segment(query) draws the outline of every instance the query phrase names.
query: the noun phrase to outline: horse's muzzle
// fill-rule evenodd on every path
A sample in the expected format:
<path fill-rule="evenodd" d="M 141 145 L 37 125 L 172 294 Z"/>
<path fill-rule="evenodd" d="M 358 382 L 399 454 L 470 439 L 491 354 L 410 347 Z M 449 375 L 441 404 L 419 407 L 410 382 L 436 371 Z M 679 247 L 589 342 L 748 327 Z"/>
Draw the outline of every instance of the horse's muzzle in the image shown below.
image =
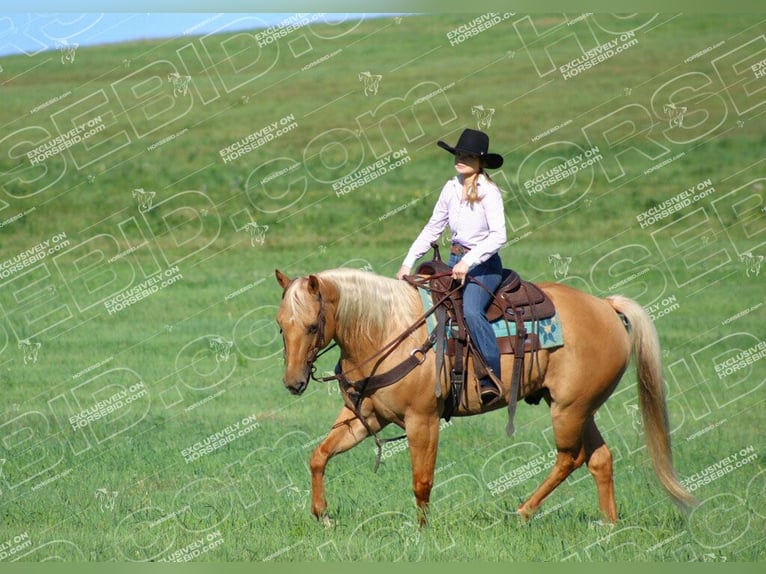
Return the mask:
<path fill-rule="evenodd" d="M 298 380 L 300 381 L 289 382 L 283 378 L 283 383 L 289 392 L 294 395 L 299 396 L 305 391 L 308 386 L 308 379 Z"/>

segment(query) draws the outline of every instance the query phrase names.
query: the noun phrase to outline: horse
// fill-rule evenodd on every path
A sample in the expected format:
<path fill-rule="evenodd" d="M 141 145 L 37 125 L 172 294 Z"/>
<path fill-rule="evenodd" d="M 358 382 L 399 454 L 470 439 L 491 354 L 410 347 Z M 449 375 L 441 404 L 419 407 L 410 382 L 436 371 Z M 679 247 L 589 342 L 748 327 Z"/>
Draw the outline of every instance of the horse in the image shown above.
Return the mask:
<path fill-rule="evenodd" d="M 340 350 L 337 376 L 344 404 L 329 432 L 310 457 L 313 516 L 329 525 L 324 484 L 325 472 L 329 459 L 350 449 L 392 423 L 402 428 L 409 444 L 412 472 L 412 485 L 420 524 L 425 526 L 433 480 L 441 420 L 450 382 L 436 377 L 437 355 L 422 344 L 430 336 L 424 317 L 426 311 L 418 290 L 410 283 L 363 270 L 337 268 L 293 279 L 276 269 L 276 280 L 283 290 L 276 318 L 283 337 L 285 370 L 282 383 L 292 395 L 302 395 L 314 374 L 314 361 L 333 341 Z M 546 282 L 537 284 L 555 304 L 567 342 L 561 347 L 539 350 L 534 369 L 525 369 L 517 397 L 544 398 L 551 412 L 556 457 L 549 475 L 517 509 L 517 515 L 528 521 L 551 492 L 584 463 L 595 480 L 602 521 L 617 522 L 612 456 L 594 420 L 594 414 L 613 392 L 633 357 L 636 362 L 639 402 L 648 450 L 658 482 L 681 510 L 688 511 L 697 501 L 678 481 L 672 462 L 671 443 L 658 334 L 649 315 L 637 301 L 618 295 L 600 298 L 561 283 Z M 476 416 L 508 404 L 511 385 L 505 384 L 500 398 L 489 405 L 483 404 L 472 360 L 467 360 L 466 398 L 450 416 Z M 366 384 L 385 373 L 396 373 L 396 383 L 381 385 Z M 513 355 L 502 355 L 501 373 L 510 373 Z"/>

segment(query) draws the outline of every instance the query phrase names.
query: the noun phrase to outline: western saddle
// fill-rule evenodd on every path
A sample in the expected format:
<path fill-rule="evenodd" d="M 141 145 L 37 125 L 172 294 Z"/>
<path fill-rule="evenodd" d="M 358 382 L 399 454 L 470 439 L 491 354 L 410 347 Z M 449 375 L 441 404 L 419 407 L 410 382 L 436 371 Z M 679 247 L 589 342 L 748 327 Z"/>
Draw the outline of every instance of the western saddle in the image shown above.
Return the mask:
<path fill-rule="evenodd" d="M 446 402 L 443 417 L 448 420 L 463 401 L 467 401 L 467 389 L 464 372 L 469 353 L 471 353 L 477 378 L 487 375 L 487 368 L 484 359 L 474 346 L 463 318 L 462 301 L 462 290 L 451 277 L 451 268 L 441 260 L 437 243 L 431 243 L 434 250 L 433 260 L 420 264 L 413 275 L 405 277 L 411 284 L 430 290 L 433 304 L 437 306 L 434 312 L 437 321 L 435 350 L 437 357 L 436 391 L 440 397 L 440 377 L 445 365 L 444 356 L 449 357 L 450 367 L 450 397 Z M 509 400 L 509 434 L 513 433 L 513 417 L 519 392 L 520 380 L 523 374 L 525 352 L 537 353 L 540 348 L 540 342 L 537 334 L 528 332 L 524 323 L 551 318 L 556 313 L 553 303 L 541 289 L 532 283 L 522 279 L 516 271 L 504 268 L 501 284 L 494 292 L 489 306 L 485 313 L 489 321 L 504 320 L 515 324 L 516 335 L 499 337 L 497 341 L 501 354 L 514 354 L 514 361 Z M 447 338 L 448 328 L 451 334 Z"/>

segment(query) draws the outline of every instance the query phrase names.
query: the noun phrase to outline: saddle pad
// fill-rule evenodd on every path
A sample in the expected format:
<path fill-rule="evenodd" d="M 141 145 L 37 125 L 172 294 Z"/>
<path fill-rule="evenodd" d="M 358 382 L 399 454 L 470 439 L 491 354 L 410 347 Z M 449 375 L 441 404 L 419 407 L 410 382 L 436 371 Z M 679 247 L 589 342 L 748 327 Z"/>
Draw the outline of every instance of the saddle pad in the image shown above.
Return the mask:
<path fill-rule="evenodd" d="M 540 342 L 540 348 L 554 348 L 564 346 L 563 334 L 561 322 L 557 312 L 553 317 L 535 322 L 531 321 L 525 322 L 525 328 L 527 332 L 537 334 Z M 498 338 L 516 335 L 516 325 L 512 320 L 506 321 L 501 318 L 491 323 L 497 339 Z M 430 292 L 424 288 L 418 288 L 420 294 L 424 309 L 430 309 L 433 303 Z M 427 319 L 427 327 L 429 333 L 433 332 L 436 327 L 436 320 L 434 314 L 430 314 Z M 448 337 L 451 335 L 448 331 Z"/>
<path fill-rule="evenodd" d="M 559 347 L 564 345 L 562 328 L 560 319 L 557 313 L 550 318 L 536 321 L 527 321 L 524 323 L 527 334 L 537 334 L 540 344 L 540 348 L 546 349 Z M 497 339 L 498 338 L 516 335 L 516 324 L 512 321 L 505 322 L 502 318 L 491 323 Z"/>

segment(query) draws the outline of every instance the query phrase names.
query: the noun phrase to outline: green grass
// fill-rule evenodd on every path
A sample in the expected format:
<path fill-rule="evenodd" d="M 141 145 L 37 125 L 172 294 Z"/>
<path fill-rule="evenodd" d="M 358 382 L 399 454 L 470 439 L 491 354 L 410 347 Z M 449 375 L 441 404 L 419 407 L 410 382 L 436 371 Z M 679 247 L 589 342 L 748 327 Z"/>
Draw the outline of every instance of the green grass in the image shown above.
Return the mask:
<path fill-rule="evenodd" d="M 584 38 L 592 26 L 601 43 L 612 37 L 603 30 L 636 26 L 650 17 L 621 20 L 601 14 L 567 28 L 560 15 L 516 16 L 452 48 L 446 33 L 471 20 L 463 15 L 417 16 L 333 27 L 312 27 L 310 52 L 295 57 L 284 41 L 254 57 L 248 50 L 233 57 L 237 70 L 225 62 L 223 37 L 206 40 L 204 68 L 187 47 L 202 53 L 202 40 L 191 38 L 78 49 L 74 64 L 64 66 L 56 53 L 3 58 L 0 160 L 1 263 L 63 232 L 68 248 L 0 278 L 0 378 L 4 400 L 0 416 L 0 545 L 0 559 L 135 561 L 191 556 L 200 561 L 472 561 L 763 560 L 763 420 L 765 361 L 719 380 L 714 365 L 763 341 L 763 272 L 747 274 L 741 253 L 764 254 L 761 164 L 765 147 L 761 96 L 744 97 L 730 68 L 721 68 L 726 87 L 711 60 L 735 49 L 748 65 L 758 59 L 746 43 L 764 32 L 763 22 L 748 15 L 660 15 L 637 31 L 639 44 L 568 81 L 542 67 L 549 53 L 559 66 L 582 55 L 569 30 Z M 555 279 L 550 254 L 572 257 L 564 282 L 600 296 L 619 291 L 668 313 L 655 319 L 664 350 L 676 468 L 682 480 L 743 452 L 757 456 L 694 491 L 704 504 L 688 519 L 678 514 L 655 480 L 631 414 L 637 398 L 632 368 L 597 420 L 614 453 L 619 525 L 600 525 L 595 486 L 583 469 L 555 491 L 528 525 L 513 514 L 548 469 L 494 497 L 486 482 L 550 451 L 553 445 L 547 407 L 520 407 L 512 440 L 505 436 L 506 412 L 452 421 L 442 432 L 429 528 L 417 529 L 407 452 L 392 452 L 374 474 L 375 445 L 369 441 L 330 462 L 326 483 L 333 528 L 318 526 L 310 514 L 308 456 L 341 408 L 336 389 L 315 384 L 298 400 L 281 388 L 281 342 L 274 319 L 281 292 L 272 275 L 276 267 L 294 276 L 346 264 L 393 276 L 450 171 L 449 157 L 433 144 L 477 122 L 470 109 L 478 104 L 496 109 L 488 132 L 507 164 L 493 175 L 506 193 L 509 244 L 502 251 L 505 264 L 536 281 Z M 604 147 L 600 167 L 530 197 L 522 184 L 540 168 L 610 137 L 630 135 L 629 120 L 653 137 Z M 34 167 L 25 152 L 99 113 L 108 127 L 91 150 L 79 145 Z M 331 185 L 339 178 L 405 147 L 410 162 L 340 197 Z M 270 123 L 292 115 L 299 127 L 228 164 L 218 152 Z M 636 216 L 709 178 L 716 192 L 642 230 Z M 110 316 L 103 302 L 176 265 L 183 278 Z M 75 433 L 69 419 L 132 385 L 139 397 Z M 184 450 L 246 420 L 249 432 L 188 463 Z M 663 105 L 672 100 L 689 108 L 684 131 L 670 133 Z M 173 69 L 193 76 L 189 95 L 174 98 L 166 76 Z M 365 95 L 357 74 L 366 71 L 383 76 L 377 94 Z M 155 192 L 152 210 L 140 212 L 133 189 Z M 261 244 L 241 229 L 250 220 L 268 228 Z M 25 362 L 20 340 L 40 346 Z M 412 104 L 440 87 L 446 88 L 428 104 Z M 689 57 L 722 41 L 726 44 L 699 58 Z M 264 176 L 293 167 L 262 186 Z M 332 369 L 334 357 L 327 356 L 319 370 Z"/>

